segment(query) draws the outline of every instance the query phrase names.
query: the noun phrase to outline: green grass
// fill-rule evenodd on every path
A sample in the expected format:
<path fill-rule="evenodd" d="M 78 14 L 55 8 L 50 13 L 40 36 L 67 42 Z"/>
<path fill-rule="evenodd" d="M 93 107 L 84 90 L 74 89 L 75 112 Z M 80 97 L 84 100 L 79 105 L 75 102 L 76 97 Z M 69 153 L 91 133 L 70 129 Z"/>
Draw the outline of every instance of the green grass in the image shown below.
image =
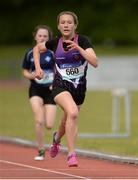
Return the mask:
<path fill-rule="evenodd" d="M 0 57 L 0 79 L 4 80 L 11 79 L 21 79 L 22 77 L 21 73 L 22 69 L 22 63 L 24 56 L 26 52 L 30 47 L 26 45 L 15 45 L 13 46 L 1 46 L 0 49 L 1 52 Z"/>
<path fill-rule="evenodd" d="M 27 87 L 22 88 L 11 88 L 13 89 L 5 88 L 0 88 L 0 100 L 1 98 L 0 105 L 0 135 L 23 138 L 24 139 L 36 141 L 35 140 L 34 121 L 33 116 L 28 99 L 27 91 Z M 111 92 L 107 91 L 88 91 L 85 102 L 80 112 L 78 121 L 79 133 L 89 132 L 90 133 L 98 133 L 111 132 L 111 112 L 112 108 L 111 107 L 112 99 Z M 138 113 L 137 109 L 138 105 L 138 91 L 131 91 L 131 102 L 132 106 L 131 119 L 131 136 L 128 138 L 120 138 L 114 139 L 116 138 L 105 139 L 101 138 L 97 139 L 87 139 L 77 138 L 77 148 L 81 148 L 91 150 L 95 150 L 103 152 L 107 152 L 115 154 L 130 156 L 138 156 L 137 146 L 138 140 L 137 135 L 138 119 L 137 121 Z M 56 129 L 60 121 L 61 111 L 58 107 L 57 119 L 54 127 L 52 131 L 46 131 L 46 142 L 49 143 L 51 142 L 51 136 L 52 132 Z M 123 126 L 123 122 L 120 130 L 122 132 L 124 131 Z M 65 138 L 64 137 L 62 143 L 66 146 Z M 123 114 L 123 109 L 121 106 L 122 112 Z M 123 117 L 121 121 L 123 121 Z"/>
<path fill-rule="evenodd" d="M 92 133 L 97 132 L 103 133 L 104 132 L 110 132 L 111 130 L 110 126 L 111 120 L 111 112 L 112 108 L 111 103 L 112 100 L 110 92 L 94 91 L 92 91 L 87 93 L 86 101 L 83 108 L 81 113 L 80 114 L 80 120 L 78 121 L 82 121 L 84 122 L 79 122 L 79 129 L 86 132 L 87 130 Z M 109 138 L 101 139 L 78 139 L 77 144 L 80 148 L 84 148 L 85 146 L 85 149 L 94 150 L 116 154 L 131 156 L 136 156 L 138 155 L 137 146 L 137 134 L 138 120 L 137 122 L 138 113 L 137 109 L 138 105 L 138 92 L 136 91 L 132 91 L 131 94 L 131 134 L 129 138 L 113 138 L 107 139 Z M 124 110 L 123 107 L 123 99 L 121 99 L 121 123 L 123 124 L 124 116 L 122 115 Z M 124 129 L 122 124 L 122 127 L 120 127 L 120 132 L 124 132 Z M 83 113 L 83 118 L 82 116 Z"/>
<path fill-rule="evenodd" d="M 3 61 L 3 59 L 6 60 L 4 59 L 8 60 L 6 59 L 10 60 L 8 59 L 12 60 L 16 60 L 14 59 L 18 60 L 22 59 L 27 49 L 31 47 L 32 46 L 26 45 L 14 45 L 12 46 L 1 46 L 0 48 L 1 52 L 0 57 L 0 61 Z"/>

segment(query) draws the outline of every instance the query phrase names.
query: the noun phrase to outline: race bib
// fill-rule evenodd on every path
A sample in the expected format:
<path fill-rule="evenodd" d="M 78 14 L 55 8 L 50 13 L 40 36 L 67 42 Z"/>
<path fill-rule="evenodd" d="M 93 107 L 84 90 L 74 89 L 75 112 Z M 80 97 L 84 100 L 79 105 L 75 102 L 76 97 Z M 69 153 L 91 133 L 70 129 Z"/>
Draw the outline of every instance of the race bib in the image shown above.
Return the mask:
<path fill-rule="evenodd" d="M 84 76 L 84 70 L 87 64 L 87 63 L 86 61 L 83 65 L 76 67 L 68 67 L 61 69 L 56 65 L 57 71 L 61 74 L 63 79 L 70 79 L 68 80 L 73 79 L 77 79 L 83 76 Z"/>

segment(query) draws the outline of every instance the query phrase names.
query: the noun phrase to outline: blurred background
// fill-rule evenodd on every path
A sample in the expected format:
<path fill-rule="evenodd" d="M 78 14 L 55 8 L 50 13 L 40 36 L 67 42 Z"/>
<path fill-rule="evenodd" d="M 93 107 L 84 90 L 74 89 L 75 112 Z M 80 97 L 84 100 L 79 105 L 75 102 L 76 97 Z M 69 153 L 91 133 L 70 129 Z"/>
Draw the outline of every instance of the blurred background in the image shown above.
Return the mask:
<path fill-rule="evenodd" d="M 133 0 L 129 1 L 123 0 L 73 0 L 68 1 L 62 0 L 43 0 L 39 1 L 27 0 L 1 0 L 0 3 L 0 86 L 0 135 L 24 138 L 25 139 L 35 140 L 32 112 L 28 100 L 28 96 L 27 92 L 28 82 L 23 78 L 21 65 L 25 53 L 29 48 L 33 46 L 33 38 L 32 34 L 34 27 L 40 24 L 46 24 L 52 28 L 55 36 L 58 35 L 56 20 L 57 15 L 62 11 L 66 10 L 73 11 L 77 14 L 79 21 L 78 32 L 87 35 L 91 40 L 95 51 L 99 59 L 99 67 L 96 69 L 88 68 L 88 91 L 84 107 L 81 112 L 79 121 L 80 137 L 78 140 L 78 147 L 82 148 L 93 149 L 101 151 L 136 156 L 138 155 L 137 146 L 138 141 L 137 137 L 138 117 L 138 44 L 138 0 Z M 60 117 L 60 109 L 58 112 L 57 119 Z M 58 121 L 57 121 L 54 128 L 57 127 Z M 46 136 L 50 138 L 50 134 Z"/>
<path fill-rule="evenodd" d="M 31 33 L 34 27 L 38 24 L 46 24 L 52 27 L 54 32 L 57 33 L 56 22 L 56 17 L 59 12 L 65 10 L 70 10 L 75 12 L 78 16 L 80 24 L 79 23 L 78 31 L 89 36 L 95 44 L 103 45 L 122 46 L 133 46 L 138 45 L 138 35 L 137 31 L 138 23 L 137 19 L 138 15 L 137 6 L 138 8 L 138 0 L 132 0 L 127 2 L 124 0 L 115 0 L 117 1 L 109 0 L 88 0 L 84 1 L 78 0 L 72 0 L 68 1 L 62 0 L 43 0 L 34 2 L 33 0 L 0 0 L 0 34 L 2 35 L 0 39 L 0 43 L 3 44 L 13 45 L 14 44 L 29 44 L 32 40 Z"/>
<path fill-rule="evenodd" d="M 138 13 L 137 8 L 138 4 L 138 0 L 132 0 L 127 2 L 124 0 L 85 0 L 87 1 L 75 0 L 66 1 L 64 0 L 43 0 L 34 2 L 33 0 L 0 0 L 0 35 L 1 33 L 0 44 L 1 49 L 0 52 L 0 60 L 4 59 L 3 66 L 6 72 L 0 72 L 0 79 L 10 76 L 10 78 L 19 78 L 19 74 L 17 71 L 12 74 L 12 67 L 19 70 L 19 63 L 27 47 L 32 47 L 33 43 L 33 39 L 32 34 L 35 26 L 39 24 L 46 24 L 52 28 L 55 36 L 58 35 L 56 20 L 58 13 L 64 10 L 68 10 L 73 11 L 78 15 L 79 21 L 78 32 L 85 35 L 89 36 L 94 46 L 96 52 L 98 56 L 100 55 L 121 54 L 125 55 L 129 54 L 133 55 L 137 54 L 138 50 L 138 32 L 137 34 L 138 26 L 138 20 L 137 22 Z M 9 72 L 7 72 L 6 67 L 11 63 Z M 14 63 L 8 62 L 12 59 Z"/>

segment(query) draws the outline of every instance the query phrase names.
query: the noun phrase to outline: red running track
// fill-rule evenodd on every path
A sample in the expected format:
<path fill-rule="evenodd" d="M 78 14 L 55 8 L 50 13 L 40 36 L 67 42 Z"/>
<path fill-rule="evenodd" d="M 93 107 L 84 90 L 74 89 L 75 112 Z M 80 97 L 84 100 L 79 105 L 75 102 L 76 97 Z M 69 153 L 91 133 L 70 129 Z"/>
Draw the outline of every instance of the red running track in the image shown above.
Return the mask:
<path fill-rule="evenodd" d="M 44 161 L 34 161 L 33 159 L 37 152 L 38 151 L 34 148 L 28 148 L 28 147 L 11 144 L 0 143 L 0 179 L 51 179 L 106 179 L 138 179 L 138 165 L 121 163 L 104 160 L 90 158 L 82 157 L 78 156 L 79 165 L 80 166 L 76 167 L 69 168 L 66 163 L 66 155 L 64 154 L 60 154 L 55 158 L 50 158 L 49 154 L 50 153 L 46 152 L 46 157 Z"/>

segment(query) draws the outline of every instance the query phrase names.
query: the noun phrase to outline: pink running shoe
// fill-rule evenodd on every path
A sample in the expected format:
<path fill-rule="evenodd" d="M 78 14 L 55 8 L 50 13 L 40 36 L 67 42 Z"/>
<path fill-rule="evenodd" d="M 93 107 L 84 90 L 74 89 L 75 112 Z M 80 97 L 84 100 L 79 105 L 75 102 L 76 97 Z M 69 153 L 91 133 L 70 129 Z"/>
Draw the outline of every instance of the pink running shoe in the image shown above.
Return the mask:
<path fill-rule="evenodd" d="M 69 167 L 77 167 L 78 165 L 77 156 L 76 158 L 76 153 L 73 153 L 67 157 L 67 162 Z"/>
<path fill-rule="evenodd" d="M 60 142 L 56 142 L 55 137 L 55 136 L 57 132 L 56 131 L 53 135 L 53 143 L 50 148 L 50 155 L 52 158 L 56 157 L 59 152 L 60 146 Z"/>

